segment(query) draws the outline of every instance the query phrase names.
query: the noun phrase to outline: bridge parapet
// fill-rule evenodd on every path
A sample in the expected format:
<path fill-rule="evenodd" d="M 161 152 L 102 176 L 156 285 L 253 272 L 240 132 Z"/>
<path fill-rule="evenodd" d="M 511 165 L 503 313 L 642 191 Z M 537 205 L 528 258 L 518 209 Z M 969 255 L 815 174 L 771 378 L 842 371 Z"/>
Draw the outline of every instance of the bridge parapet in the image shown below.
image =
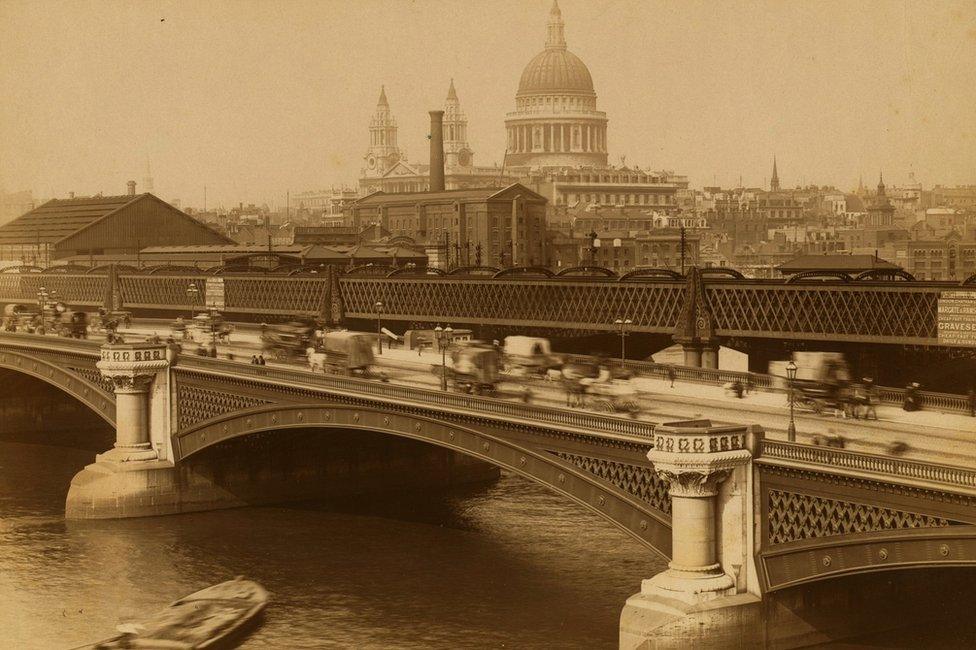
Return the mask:
<path fill-rule="evenodd" d="M 857 452 L 822 446 L 813 446 L 767 439 L 762 441 L 758 462 L 762 465 L 772 465 L 802 469 L 828 470 L 837 475 L 846 475 L 859 478 L 880 478 L 890 483 L 929 489 L 936 489 L 955 494 L 976 496 L 976 469 Z"/>
<path fill-rule="evenodd" d="M 506 422 L 557 427 L 561 430 L 634 439 L 646 443 L 654 439 L 655 423 L 582 411 L 506 401 L 485 397 L 393 384 L 343 376 L 318 374 L 307 371 L 268 366 L 253 366 L 202 357 L 180 357 L 176 372 L 189 371 L 223 377 L 237 377 L 253 381 L 281 386 L 289 385 L 301 389 L 317 388 L 341 395 L 358 394 L 391 404 L 413 403 L 434 411 L 442 411 L 501 419 Z M 215 417 L 223 414 L 215 404 L 208 415 Z M 181 419 L 180 428 L 194 423 Z"/>

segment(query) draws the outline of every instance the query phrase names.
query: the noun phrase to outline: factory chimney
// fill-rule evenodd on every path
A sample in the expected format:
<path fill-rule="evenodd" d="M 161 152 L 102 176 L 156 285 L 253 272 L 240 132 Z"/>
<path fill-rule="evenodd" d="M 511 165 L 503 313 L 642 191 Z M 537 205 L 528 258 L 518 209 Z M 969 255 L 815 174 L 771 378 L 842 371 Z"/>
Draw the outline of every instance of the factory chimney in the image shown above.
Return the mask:
<path fill-rule="evenodd" d="M 441 191 L 445 190 L 444 165 L 443 120 L 444 111 L 441 110 L 429 111 L 431 119 L 430 146 L 430 181 L 429 190 L 432 192 Z"/>
<path fill-rule="evenodd" d="M 127 196 L 135 196 L 136 182 L 132 180 L 127 182 Z"/>

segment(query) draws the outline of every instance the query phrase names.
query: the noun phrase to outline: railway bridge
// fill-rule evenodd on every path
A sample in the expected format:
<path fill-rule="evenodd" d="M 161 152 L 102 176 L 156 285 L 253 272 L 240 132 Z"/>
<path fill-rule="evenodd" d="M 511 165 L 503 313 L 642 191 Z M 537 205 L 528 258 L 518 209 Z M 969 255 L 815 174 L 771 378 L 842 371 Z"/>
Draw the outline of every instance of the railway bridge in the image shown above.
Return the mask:
<path fill-rule="evenodd" d="M 684 347 L 685 366 L 717 367 L 719 345 L 749 353 L 752 370 L 765 372 L 768 360 L 787 357 L 792 350 L 846 350 L 857 371 L 892 385 L 917 379 L 936 390 L 950 390 L 938 384 L 939 378 L 976 376 L 976 336 L 971 317 L 976 311 L 976 278 L 958 282 L 926 282 L 868 277 L 856 280 L 848 277 L 777 280 L 746 279 L 732 271 L 692 268 L 686 277 L 663 271 L 618 277 L 611 272 L 589 276 L 555 275 L 541 269 L 509 269 L 489 275 L 409 274 L 402 269 L 382 275 L 368 268 L 342 273 L 332 268 L 281 273 L 188 272 L 165 268 L 121 271 L 111 268 L 84 272 L 71 268 L 0 273 L 0 303 L 36 302 L 41 286 L 75 307 L 122 306 L 143 315 L 173 315 L 211 306 L 214 287 L 219 291 L 219 307 L 233 318 L 265 320 L 315 317 L 330 324 L 349 323 L 371 329 L 378 319 L 393 329 L 444 324 L 473 327 L 481 338 L 500 338 L 508 333 L 533 332 L 562 340 L 564 351 L 591 352 L 598 344 L 610 352 L 623 324 L 632 354 L 642 358 L 676 342 Z M 941 374 L 929 377 L 906 374 L 938 365 Z"/>
<path fill-rule="evenodd" d="M 641 591 L 626 602 L 621 619 L 621 647 L 666 647 L 733 639 L 786 646 L 837 637 L 899 619 L 898 601 L 906 607 L 937 594 L 947 596 L 946 583 L 904 578 L 894 588 L 889 577 L 912 569 L 959 572 L 976 564 L 976 470 L 766 439 L 761 428 L 747 425 L 716 427 L 706 420 L 657 424 L 625 418 L 304 371 L 182 355 L 164 345 L 137 343 L 110 345 L 15 333 L 0 333 L 0 368 L 28 375 L 57 387 L 91 409 L 116 429 L 116 444 L 75 476 L 67 496 L 66 516 L 77 519 L 161 515 L 307 497 L 303 490 L 322 485 L 319 466 L 301 462 L 313 440 L 340 439 L 344 450 L 377 438 L 411 440 L 470 461 L 450 466 L 453 472 L 477 471 L 481 465 L 500 467 L 541 484 L 603 518 L 670 562 L 668 571 L 643 581 Z M 354 474 L 383 484 L 388 474 L 415 475 L 442 468 L 420 455 L 376 465 L 366 452 L 327 469 L 342 480 Z M 275 446 L 275 440 L 303 431 L 294 448 Z M 881 606 L 862 594 L 880 589 L 891 592 Z M 414 452 L 395 446 L 394 454 Z M 291 454 L 283 463 L 277 453 Z"/>

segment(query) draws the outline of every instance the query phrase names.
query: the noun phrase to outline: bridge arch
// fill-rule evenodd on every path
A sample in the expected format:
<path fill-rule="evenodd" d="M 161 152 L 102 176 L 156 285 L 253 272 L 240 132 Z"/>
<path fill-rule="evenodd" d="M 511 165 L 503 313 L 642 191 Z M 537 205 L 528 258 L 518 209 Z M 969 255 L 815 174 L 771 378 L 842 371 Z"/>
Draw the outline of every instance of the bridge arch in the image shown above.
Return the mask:
<path fill-rule="evenodd" d="M 284 429 L 337 429 L 373 431 L 433 444 L 503 468 L 551 489 L 599 516 L 665 558 L 671 556 L 671 529 L 669 517 L 633 495 L 600 480 L 593 474 L 544 450 L 522 447 L 472 427 L 419 415 L 384 411 L 373 408 L 348 405 L 318 403 L 259 406 L 213 418 L 172 435 L 174 458 L 178 463 L 215 444 L 265 431 Z"/>
<path fill-rule="evenodd" d="M 868 269 L 857 274 L 854 278 L 855 281 L 868 280 L 895 280 L 897 277 L 907 281 L 916 281 L 915 276 L 908 272 L 901 269 Z"/>
<path fill-rule="evenodd" d="M 723 267 L 703 267 L 698 270 L 703 277 L 714 276 L 722 277 L 721 276 L 729 277 L 740 280 L 746 280 L 745 276 L 739 271 L 733 268 Z"/>
<path fill-rule="evenodd" d="M 848 273 L 833 271 L 816 271 L 810 270 L 797 273 L 789 277 L 784 284 L 795 284 L 804 281 L 817 281 L 821 282 L 838 280 L 844 283 L 849 283 L 853 281 L 851 277 Z"/>
<path fill-rule="evenodd" d="M 0 367 L 22 373 L 36 378 L 58 388 L 85 405 L 114 428 L 116 424 L 115 399 L 100 387 L 80 376 L 42 359 L 6 349 L 0 349 Z"/>
<path fill-rule="evenodd" d="M 499 271 L 492 276 L 493 278 L 516 277 L 539 277 L 550 278 L 556 276 L 549 268 L 534 266 L 516 266 L 506 268 Z"/>
<path fill-rule="evenodd" d="M 603 267 L 591 265 L 584 265 L 582 266 L 575 266 L 562 269 L 556 273 L 556 277 L 586 277 L 617 278 L 617 273 L 610 269 Z"/>
<path fill-rule="evenodd" d="M 682 280 L 685 277 L 676 271 L 670 269 L 656 268 L 638 268 L 624 274 L 618 279 L 619 282 L 638 281 L 649 279 Z"/>

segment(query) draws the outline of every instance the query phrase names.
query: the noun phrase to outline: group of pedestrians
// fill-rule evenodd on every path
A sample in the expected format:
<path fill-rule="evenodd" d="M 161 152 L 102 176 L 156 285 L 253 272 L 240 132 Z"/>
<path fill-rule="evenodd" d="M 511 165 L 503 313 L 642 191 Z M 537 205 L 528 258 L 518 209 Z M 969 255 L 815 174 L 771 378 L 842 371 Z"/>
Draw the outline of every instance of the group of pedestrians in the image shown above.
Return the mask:
<path fill-rule="evenodd" d="M 250 363 L 252 365 L 257 365 L 264 366 L 266 365 L 266 361 L 262 353 L 257 355 L 252 355 Z"/>

